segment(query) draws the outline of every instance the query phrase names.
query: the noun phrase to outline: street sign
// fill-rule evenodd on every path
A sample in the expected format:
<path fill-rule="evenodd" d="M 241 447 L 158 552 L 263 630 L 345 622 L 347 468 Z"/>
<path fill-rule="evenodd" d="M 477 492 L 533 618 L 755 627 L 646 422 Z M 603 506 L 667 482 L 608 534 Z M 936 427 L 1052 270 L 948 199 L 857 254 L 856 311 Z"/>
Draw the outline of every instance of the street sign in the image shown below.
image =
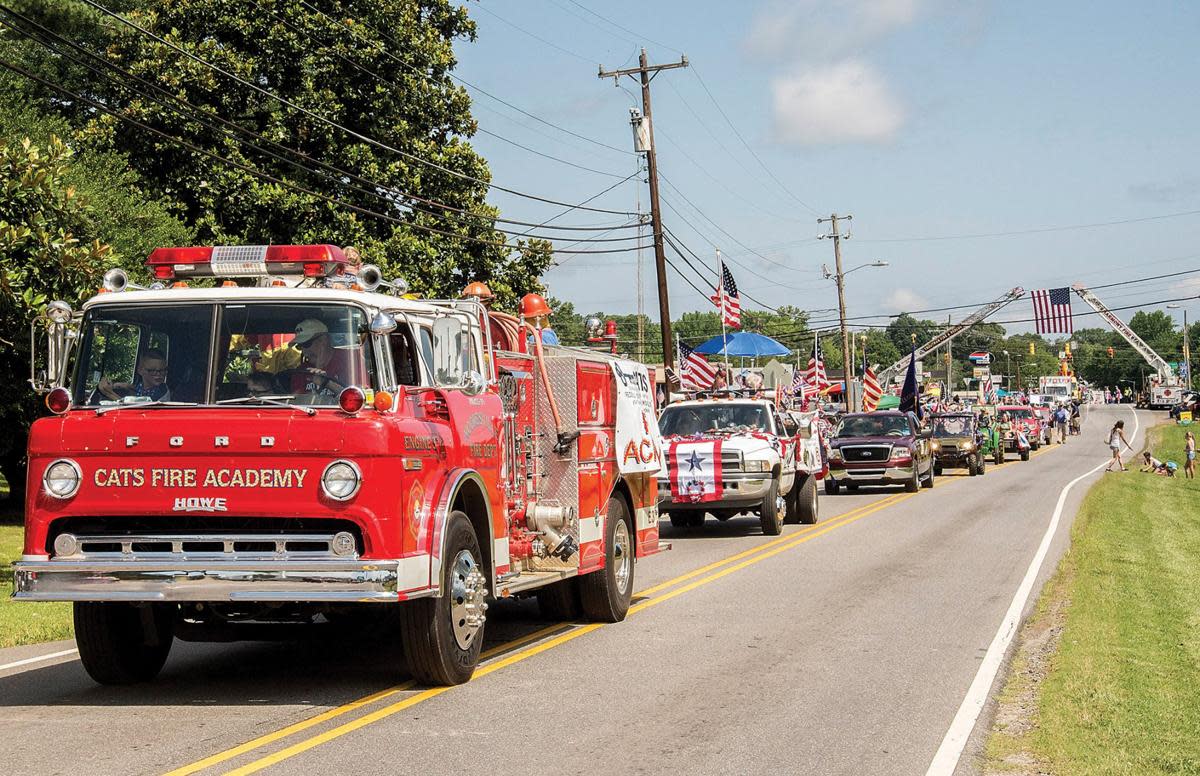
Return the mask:
<path fill-rule="evenodd" d="M 992 358 L 991 353 L 984 351 L 978 351 L 970 354 L 968 358 L 972 363 L 978 366 L 985 366 L 990 365 Z"/>
<path fill-rule="evenodd" d="M 990 373 L 990 369 L 986 367 L 977 366 L 972 369 L 974 379 L 987 379 Z"/>

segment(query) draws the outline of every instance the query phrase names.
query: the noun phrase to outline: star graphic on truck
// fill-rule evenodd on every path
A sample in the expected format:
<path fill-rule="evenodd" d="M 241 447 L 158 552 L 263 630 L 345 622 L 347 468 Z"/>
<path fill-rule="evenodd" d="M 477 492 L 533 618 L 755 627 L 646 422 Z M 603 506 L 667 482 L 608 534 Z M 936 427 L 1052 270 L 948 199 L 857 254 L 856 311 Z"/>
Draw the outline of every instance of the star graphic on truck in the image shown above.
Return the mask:
<path fill-rule="evenodd" d="M 697 452 L 694 449 L 691 456 L 687 461 L 689 465 L 689 472 L 701 469 L 704 459 L 699 456 Z"/>

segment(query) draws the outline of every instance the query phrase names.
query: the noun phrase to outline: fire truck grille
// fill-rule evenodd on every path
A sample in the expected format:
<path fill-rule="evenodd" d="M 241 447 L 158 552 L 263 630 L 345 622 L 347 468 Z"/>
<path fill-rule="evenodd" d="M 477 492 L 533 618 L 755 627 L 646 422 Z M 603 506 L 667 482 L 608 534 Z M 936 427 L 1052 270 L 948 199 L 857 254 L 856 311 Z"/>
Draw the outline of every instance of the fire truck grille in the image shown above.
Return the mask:
<path fill-rule="evenodd" d="M 300 518 L 287 519 L 185 516 L 181 517 L 138 517 L 73 517 L 56 520 L 48 534 L 46 551 L 55 557 L 55 541 L 62 533 L 75 536 L 77 549 L 70 559 L 115 559 L 136 560 L 209 559 L 215 560 L 356 558 L 364 551 L 362 532 L 353 522 L 338 519 Z M 354 537 L 354 550 L 348 554 L 336 555 L 333 550 L 333 538 L 340 533 L 347 533 Z"/>

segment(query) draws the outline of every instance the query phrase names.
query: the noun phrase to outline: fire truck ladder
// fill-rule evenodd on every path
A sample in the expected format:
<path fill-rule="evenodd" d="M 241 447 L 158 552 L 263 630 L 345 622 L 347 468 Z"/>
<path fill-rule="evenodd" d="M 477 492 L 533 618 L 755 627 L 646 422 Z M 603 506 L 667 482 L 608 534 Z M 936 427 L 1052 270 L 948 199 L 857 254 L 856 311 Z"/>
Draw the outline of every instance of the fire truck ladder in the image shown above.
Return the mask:
<path fill-rule="evenodd" d="M 1107 321 L 1109 325 L 1129 343 L 1156 371 L 1159 377 L 1166 382 L 1172 381 L 1175 377 L 1174 371 L 1168 362 L 1160 356 L 1123 321 L 1100 301 L 1096 295 L 1089 289 L 1081 284 L 1075 284 L 1072 288 L 1078 296 L 1082 299 Z"/>
<path fill-rule="evenodd" d="M 949 340 L 965 332 L 1008 304 L 1022 297 L 1026 293 L 1022 287 L 1015 287 L 1000 298 L 977 309 L 958 323 L 948 327 L 923 345 L 916 348 L 915 357 L 918 361 L 935 351 Z M 895 376 L 908 368 L 912 355 L 905 355 L 899 361 L 878 373 L 880 383 L 886 385 Z"/>

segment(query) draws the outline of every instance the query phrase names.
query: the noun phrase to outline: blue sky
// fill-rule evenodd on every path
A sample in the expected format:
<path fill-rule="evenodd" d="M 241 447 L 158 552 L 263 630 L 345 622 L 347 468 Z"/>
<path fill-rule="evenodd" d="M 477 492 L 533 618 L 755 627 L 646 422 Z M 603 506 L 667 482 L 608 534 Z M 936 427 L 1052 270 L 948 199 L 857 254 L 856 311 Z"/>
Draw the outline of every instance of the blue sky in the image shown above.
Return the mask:
<path fill-rule="evenodd" d="M 677 60 L 684 51 L 694 67 L 662 73 L 653 84 L 655 127 L 668 228 L 709 263 L 720 246 L 743 290 L 767 304 L 819 309 L 836 306 L 835 288 L 819 272 L 833 258 L 830 241 L 817 241 L 816 214 L 853 213 L 852 239 L 843 245 L 847 268 L 882 258 L 890 267 L 858 271 L 846 281 L 850 316 L 982 302 L 1018 285 L 1033 288 L 1077 282 L 1096 284 L 1200 268 L 1200 214 L 1101 227 L 971 239 L 912 239 L 1016 231 L 1154 217 L 1200 209 L 1200 103 L 1196 97 L 1199 72 L 1200 3 L 1006 3 L 969 0 L 760 0 L 738 3 L 608 0 L 482 0 L 465 4 L 480 28 L 477 42 L 458 44 L 459 77 L 557 126 L 542 125 L 474 91 L 479 127 L 607 176 L 541 158 L 494 137 L 479 135 L 471 141 L 489 160 L 496 183 L 572 203 L 588 198 L 636 171 L 627 111 L 638 95 L 635 83 L 597 79 L 597 69 L 634 65 L 641 44 L 654 62 Z M 635 311 L 637 253 L 567 257 L 545 277 L 551 292 L 582 310 Z M 1200 292 L 1200 274 L 1097 292 L 1113 307 Z M 645 186 L 634 178 L 590 204 L 616 210 L 648 209 Z M 563 209 L 497 193 L 491 199 L 511 218 L 540 222 Z M 672 273 L 672 314 L 712 307 Z M 645 309 L 657 318 L 652 251 L 643 252 Z M 555 224 L 617 224 L 620 216 L 571 213 Z M 1024 300 L 999 313 L 997 319 L 1030 317 Z M 619 151 L 573 137 L 556 127 L 578 133 Z M 732 131 L 705 86 L 745 141 Z"/>

